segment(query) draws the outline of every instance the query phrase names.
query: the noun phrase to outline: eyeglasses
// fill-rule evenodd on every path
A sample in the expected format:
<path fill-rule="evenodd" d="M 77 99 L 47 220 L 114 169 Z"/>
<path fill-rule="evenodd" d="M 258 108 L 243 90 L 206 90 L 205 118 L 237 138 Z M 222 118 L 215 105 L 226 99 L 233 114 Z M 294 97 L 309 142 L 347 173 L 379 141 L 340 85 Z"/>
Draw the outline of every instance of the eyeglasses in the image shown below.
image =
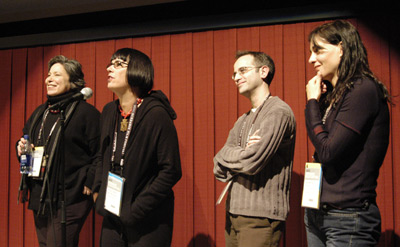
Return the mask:
<path fill-rule="evenodd" d="M 248 66 L 246 67 L 240 67 L 237 72 L 234 72 L 232 76 L 232 78 L 234 81 L 237 74 L 238 74 L 242 76 L 246 73 L 253 69 L 259 68 L 263 67 L 261 66 L 254 67 Z"/>
<path fill-rule="evenodd" d="M 107 65 L 107 69 L 108 68 L 111 66 L 112 66 L 116 69 L 123 68 L 128 66 L 128 63 L 123 61 L 115 60 L 117 61 L 111 62 Z M 124 65 L 126 66 L 123 66 Z"/>

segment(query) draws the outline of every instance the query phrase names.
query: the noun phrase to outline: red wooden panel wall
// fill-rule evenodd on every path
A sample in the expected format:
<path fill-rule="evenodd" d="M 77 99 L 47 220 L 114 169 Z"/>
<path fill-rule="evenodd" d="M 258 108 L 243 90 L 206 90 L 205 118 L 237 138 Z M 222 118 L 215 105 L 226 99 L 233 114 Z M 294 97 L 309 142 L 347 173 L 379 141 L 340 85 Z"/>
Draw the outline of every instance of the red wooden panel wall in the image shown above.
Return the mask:
<path fill-rule="evenodd" d="M 224 185 L 214 180 L 212 158 L 225 142 L 229 131 L 238 117 L 249 109 L 250 105 L 245 98 L 239 95 L 231 78 L 235 51 L 241 49 L 264 51 L 272 56 L 276 64 L 276 74 L 271 86 L 271 92 L 286 101 L 293 109 L 297 122 L 297 136 L 291 192 L 291 211 L 287 223 L 286 232 L 281 246 L 306 246 L 305 232 L 303 222 L 303 210 L 300 206 L 304 169 L 304 163 L 310 159 L 313 148 L 307 137 L 304 124 L 305 84 L 315 71 L 307 63 L 309 52 L 307 36 L 310 31 L 323 22 L 310 22 L 252 27 L 137 38 L 132 38 L 18 49 L 0 50 L 0 152 L 1 171 L 0 176 L 0 246 L 37 246 L 32 214 L 24 205 L 17 205 L 17 192 L 20 176 L 14 148 L 16 141 L 20 138 L 23 125 L 34 109 L 46 99 L 44 80 L 47 73 L 47 61 L 55 55 L 60 54 L 77 59 L 82 64 L 88 86 L 94 90 L 94 97 L 88 100 L 100 110 L 115 97 L 106 87 L 106 67 L 113 52 L 118 48 L 131 47 L 141 50 L 152 58 L 155 68 L 155 89 L 161 89 L 169 98 L 178 115 L 175 125 L 178 131 L 183 172 L 183 178 L 175 188 L 176 198 L 173 246 L 224 246 L 224 234 L 225 210 L 223 205 L 215 206 L 215 202 Z M 399 244 L 400 226 L 400 212 L 395 210 L 400 207 L 400 153 L 400 132 L 398 125 L 400 118 L 400 110 L 398 105 L 391 107 L 392 125 L 390 146 L 378 182 L 378 203 L 382 213 L 382 237 L 380 246 L 394 246 Z M 396 25 L 385 20 L 376 20 L 366 23 L 352 19 L 359 30 L 369 53 L 369 61 L 374 72 L 390 88 L 392 95 L 400 95 L 400 62 L 399 37 L 395 35 L 397 30 Z M 80 246 L 98 246 L 102 218 L 94 212 L 88 219 L 81 233 Z"/>

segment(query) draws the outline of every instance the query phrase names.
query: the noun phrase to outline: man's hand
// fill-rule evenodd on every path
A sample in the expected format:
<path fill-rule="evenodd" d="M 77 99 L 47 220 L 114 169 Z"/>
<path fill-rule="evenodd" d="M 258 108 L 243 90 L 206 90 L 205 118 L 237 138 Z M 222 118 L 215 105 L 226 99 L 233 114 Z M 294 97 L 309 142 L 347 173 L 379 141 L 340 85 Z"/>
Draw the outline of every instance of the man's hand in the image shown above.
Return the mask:
<path fill-rule="evenodd" d="M 260 130 L 259 128 L 258 130 L 257 130 L 253 133 L 254 134 L 250 136 L 248 141 L 246 147 L 247 148 L 256 143 L 260 141 L 261 140 L 261 136 L 258 135 L 258 134 Z"/>

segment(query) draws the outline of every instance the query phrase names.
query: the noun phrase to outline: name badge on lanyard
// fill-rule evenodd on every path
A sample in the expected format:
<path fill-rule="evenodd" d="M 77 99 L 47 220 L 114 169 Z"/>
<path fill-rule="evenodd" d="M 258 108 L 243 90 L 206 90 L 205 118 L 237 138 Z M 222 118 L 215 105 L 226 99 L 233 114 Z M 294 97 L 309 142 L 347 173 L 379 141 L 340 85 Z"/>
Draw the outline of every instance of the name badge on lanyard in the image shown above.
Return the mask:
<path fill-rule="evenodd" d="M 120 216 L 122 198 L 123 194 L 123 188 L 125 180 L 124 178 L 117 175 L 111 172 L 110 171 L 108 175 L 107 184 L 105 198 L 104 208 L 110 212 L 118 216 Z"/>
<path fill-rule="evenodd" d="M 123 190 L 125 179 L 122 175 L 123 171 L 125 152 L 130 133 L 132 129 L 134 118 L 136 112 L 137 106 L 136 101 L 133 106 L 132 113 L 129 122 L 122 148 L 122 153 L 120 162 L 121 172 L 120 176 L 113 173 L 109 171 L 107 182 L 106 193 L 105 197 L 104 208 L 117 216 L 120 216 L 123 194 Z M 115 154 L 117 145 L 117 123 L 115 126 L 113 145 L 111 160 L 111 165 L 114 169 Z"/>
<path fill-rule="evenodd" d="M 28 176 L 36 178 L 38 178 L 41 172 L 42 164 L 42 163 L 46 161 L 44 159 L 43 161 L 44 147 L 42 146 L 38 147 L 35 147 L 35 149 L 33 152 L 33 164 L 31 172 L 28 175 Z"/>
<path fill-rule="evenodd" d="M 319 209 L 320 203 L 321 186 L 322 176 L 322 167 L 320 163 L 306 163 L 305 168 L 304 183 L 303 187 L 302 204 L 301 202 L 302 207 L 312 208 L 317 209 Z"/>

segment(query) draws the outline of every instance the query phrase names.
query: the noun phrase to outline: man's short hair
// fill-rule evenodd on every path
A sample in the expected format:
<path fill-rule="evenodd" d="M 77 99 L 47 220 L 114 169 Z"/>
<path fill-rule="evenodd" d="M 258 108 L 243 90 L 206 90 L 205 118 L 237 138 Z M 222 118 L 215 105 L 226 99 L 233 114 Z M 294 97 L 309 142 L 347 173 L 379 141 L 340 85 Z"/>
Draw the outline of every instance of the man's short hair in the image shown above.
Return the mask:
<path fill-rule="evenodd" d="M 275 67 L 274 62 L 270 56 L 263 52 L 249 51 L 245 50 L 243 51 L 237 51 L 236 54 L 236 59 L 246 55 L 250 55 L 253 56 L 254 60 L 256 66 L 266 66 L 269 68 L 269 72 L 267 76 L 263 81 L 269 85 L 270 85 L 274 76 L 275 72 Z"/>

